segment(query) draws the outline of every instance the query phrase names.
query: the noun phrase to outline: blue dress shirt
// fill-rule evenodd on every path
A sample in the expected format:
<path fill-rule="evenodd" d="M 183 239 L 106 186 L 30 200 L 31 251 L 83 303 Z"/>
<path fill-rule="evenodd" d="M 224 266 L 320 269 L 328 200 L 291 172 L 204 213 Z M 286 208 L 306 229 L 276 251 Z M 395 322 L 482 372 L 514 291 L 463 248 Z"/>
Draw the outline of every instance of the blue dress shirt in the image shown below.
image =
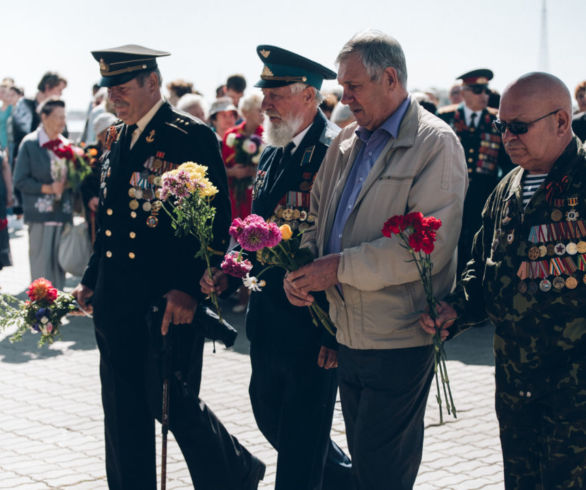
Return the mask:
<path fill-rule="evenodd" d="M 403 118 L 410 104 L 410 97 L 408 96 L 391 116 L 379 127 L 372 132 L 360 126 L 355 132 L 363 143 L 349 173 L 345 186 L 338 205 L 335 217 L 325 251 L 327 253 L 339 253 L 342 249 L 342 235 L 346 222 L 352 211 L 362 188 L 363 184 L 372 168 L 391 137 L 396 138 Z"/>

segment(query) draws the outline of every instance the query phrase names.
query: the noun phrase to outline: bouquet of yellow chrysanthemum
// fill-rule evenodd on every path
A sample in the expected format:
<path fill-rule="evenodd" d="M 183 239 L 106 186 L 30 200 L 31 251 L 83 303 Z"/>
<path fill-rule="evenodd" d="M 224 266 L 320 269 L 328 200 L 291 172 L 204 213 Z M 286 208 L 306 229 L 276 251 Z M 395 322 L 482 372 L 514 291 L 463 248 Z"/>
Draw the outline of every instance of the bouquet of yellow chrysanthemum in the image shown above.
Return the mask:
<path fill-rule="evenodd" d="M 178 235 L 194 235 L 199 241 L 200 247 L 195 256 L 197 258 L 203 258 L 206 262 L 208 272 L 211 278 L 210 245 L 213 239 L 213 226 L 216 210 L 211 204 L 211 200 L 217 194 L 218 190 L 207 177 L 207 167 L 193 162 L 185 162 L 176 169 L 167 172 L 162 175 L 162 185 L 160 197 L 163 202 L 163 208 L 171 218 L 172 226 Z M 221 315 L 216 296 L 213 292 L 211 298 L 221 319 Z"/>

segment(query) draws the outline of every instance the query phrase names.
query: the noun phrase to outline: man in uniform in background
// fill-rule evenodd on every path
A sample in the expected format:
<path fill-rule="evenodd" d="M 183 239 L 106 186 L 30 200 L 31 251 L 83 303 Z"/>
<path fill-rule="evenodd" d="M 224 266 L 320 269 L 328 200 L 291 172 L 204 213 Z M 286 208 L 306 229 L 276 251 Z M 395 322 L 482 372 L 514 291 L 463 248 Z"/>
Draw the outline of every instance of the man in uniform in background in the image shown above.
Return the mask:
<path fill-rule="evenodd" d="M 462 287 L 440 304 L 437 328 L 444 328 L 443 336 L 452 336 L 472 324 L 482 322 L 488 317 L 496 327 L 494 339 L 496 389 L 496 406 L 504 463 L 505 489 L 557 489 L 586 488 L 586 318 L 584 304 L 586 289 L 586 208 L 584 189 L 586 183 L 586 151 L 571 129 L 572 110 L 570 93 L 561 80 L 547 73 L 529 73 L 510 84 L 504 91 L 496 124 L 503 137 L 504 148 L 518 167 L 499 183 L 487 202 L 483 212 L 482 226 L 476 235 L 472 257 L 463 274 Z M 427 314 L 420 319 L 424 330 L 433 334 L 435 325 Z"/>
<path fill-rule="evenodd" d="M 493 71 L 486 69 L 477 69 L 461 75 L 458 79 L 462 80 L 461 95 L 464 102 L 440 108 L 437 115 L 449 124 L 456 133 L 464 149 L 468 169 L 469 185 L 464 206 L 463 224 L 458 247 L 458 273 L 461 273 L 470 257 L 473 237 L 481 222 L 481 211 L 488 196 L 503 175 L 511 169 L 512 165 L 504 150 L 499 132 L 491 125 L 496 118 L 497 110 L 488 107 L 489 95 L 488 83 L 493 77 Z"/>
<path fill-rule="evenodd" d="M 353 488 L 350 460 L 329 437 L 337 389 L 337 345 L 333 336 L 314 325 L 308 309 L 291 306 L 283 291 L 283 270 L 274 267 L 262 274 L 266 284 L 262 291 L 252 292 L 246 319 L 247 334 L 251 344 L 250 351 L 252 374 L 249 391 L 255 418 L 259 428 L 278 453 L 275 490 L 343 490 Z M 293 230 L 304 231 L 315 223 L 308 219 L 311 187 L 326 151 L 339 129 L 327 120 L 318 107 L 321 101 L 319 92 L 323 79 L 335 79 L 335 72 L 311 60 L 275 46 L 263 45 L 257 47 L 257 52 L 264 65 L 260 81 L 255 85 L 263 90 L 262 108 L 268 117 L 266 132 L 268 144 L 260 159 L 253 196 L 252 213 L 280 224 L 289 224 Z M 226 276 L 219 272 L 215 277 L 219 293 L 226 287 Z M 202 278 L 203 291 L 208 294 L 213 286 L 207 275 Z M 256 273 L 263 267 L 258 263 Z"/>
<path fill-rule="evenodd" d="M 254 490 L 264 475 L 264 464 L 254 457 L 231 436 L 207 406 L 198 398 L 204 339 L 191 324 L 197 304 L 203 297 L 196 282 L 206 267 L 203 260 L 193 258 L 200 245 L 193 237 L 177 237 L 158 197 L 163 173 L 189 160 L 207 166 L 209 178 L 219 191 L 212 202 L 216 209 L 212 248 L 225 251 L 230 214 L 225 172 L 214 135 L 203 123 L 173 109 L 161 96 L 161 77 L 155 58 L 170 54 L 132 45 L 92 52 L 100 65 L 101 85 L 108 87 L 109 97 L 123 123 L 110 127 L 102 160 L 98 232 L 93 254 L 80 284 L 73 292 L 82 307 L 92 297 L 97 340 L 100 353 L 100 369 L 105 426 L 106 465 L 109 488 L 120 490 L 156 490 L 154 419 L 161 417 L 161 382 L 154 359 L 147 355 L 149 345 L 154 345 L 154 352 L 159 354 L 161 338 L 157 324 L 150 333 L 145 324 L 150 305 L 165 297 L 166 303 L 160 333 L 170 336 L 174 344 L 188 350 L 187 361 L 176 349 L 172 355 L 173 375 L 170 380 L 170 427 L 184 455 L 195 487 L 204 490 Z"/>

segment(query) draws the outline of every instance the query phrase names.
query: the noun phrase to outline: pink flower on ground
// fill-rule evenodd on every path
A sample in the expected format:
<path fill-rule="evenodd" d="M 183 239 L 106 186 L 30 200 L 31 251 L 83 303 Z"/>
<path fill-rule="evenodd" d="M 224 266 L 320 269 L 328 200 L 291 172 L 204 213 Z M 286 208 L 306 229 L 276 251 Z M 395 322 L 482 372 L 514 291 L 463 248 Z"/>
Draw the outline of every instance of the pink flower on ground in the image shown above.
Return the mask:
<path fill-rule="evenodd" d="M 225 255 L 224 260 L 221 264 L 221 268 L 223 272 L 230 275 L 235 277 L 242 278 L 246 277 L 253 267 L 252 263 L 248 260 L 239 260 L 239 254 L 235 252 L 231 252 Z"/>

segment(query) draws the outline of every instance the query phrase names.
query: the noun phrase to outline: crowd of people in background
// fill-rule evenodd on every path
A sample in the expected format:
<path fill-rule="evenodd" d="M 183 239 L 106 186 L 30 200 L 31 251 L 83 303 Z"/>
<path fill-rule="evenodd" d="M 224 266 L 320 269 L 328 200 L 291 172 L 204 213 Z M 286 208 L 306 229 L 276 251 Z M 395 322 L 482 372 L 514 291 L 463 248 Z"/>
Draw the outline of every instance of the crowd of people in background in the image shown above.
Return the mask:
<path fill-rule="evenodd" d="M 12 264 L 9 243 L 9 230 L 21 230 L 25 222 L 40 230 L 61 231 L 62 224 L 71 220 L 75 211 L 59 197 L 66 191 L 53 183 L 49 174 L 39 179 L 30 168 L 50 155 L 42 146 L 30 162 L 30 155 L 21 158 L 20 181 L 14 178 L 20 147 L 26 136 L 35 132 L 47 134 L 47 124 L 52 112 L 44 115 L 42 109 L 46 101 L 60 99 L 68 81 L 57 72 L 47 72 L 40 78 L 35 96 L 27 96 L 12 77 L 4 77 L 0 83 L 0 159 L 1 163 L 0 184 L 0 268 Z M 262 97 L 259 91 L 246 92 L 247 83 L 243 75 L 233 74 L 216 89 L 215 98 L 210 102 L 189 80 L 177 79 L 166 83 L 167 99 L 171 105 L 207 123 L 216 134 L 228 176 L 233 218 L 244 218 L 250 213 L 254 178 L 258 156 L 264 147 Z M 486 131 L 491 131 L 490 123 L 496 116 L 501 95 L 485 83 L 481 95 L 482 101 L 469 90 L 476 80 L 466 80 L 461 78 L 446 91 L 432 89 L 411 91 L 411 95 L 422 107 L 448 122 L 459 136 L 466 151 L 467 145 L 452 117 L 459 109 L 465 112 L 486 110 L 490 115 Z M 82 133 L 75 136 L 76 143 L 86 148 L 95 148 L 97 156 L 91 160 L 94 168 L 103 150 L 107 129 L 118 121 L 108 95 L 108 89 L 94 84 Z M 40 236 L 35 231 L 31 237 L 32 242 L 31 257 L 32 279 L 40 272 L 48 276 L 58 284 L 63 284 L 64 271 L 60 270 L 55 257 L 60 233 Z M 481 184 L 480 193 L 468 192 L 468 200 L 474 199 L 475 203 L 467 202 L 467 208 L 476 216 L 485 199 L 501 177 L 511 168 L 501 147 L 499 154 L 499 164 L 487 172 L 480 168 L 476 181 L 490 179 L 489 185 Z M 322 90 L 321 110 L 328 119 L 342 129 L 355 119 L 348 106 L 341 103 L 341 88 L 328 91 Z M 98 201 L 98 168 L 91 174 L 81 187 L 82 214 L 88 222 L 94 219 Z M 586 80 L 576 86 L 574 94 L 577 106 L 572 123 L 575 134 L 582 140 L 586 139 Z M 68 209 L 66 213 L 57 217 L 38 212 L 39 202 L 31 202 L 28 211 L 23 206 L 31 189 L 40 192 L 45 203 L 59 195 L 58 204 Z M 235 140 L 244 140 L 256 136 L 256 158 L 233 145 Z M 55 136 L 66 140 L 69 135 L 65 119 L 66 107 L 59 103 L 61 124 Z M 236 313 L 244 311 L 248 297 L 247 291 L 242 290 L 235 308 Z M 461 239 L 460 249 L 469 249 L 472 238 L 464 233 Z M 461 254 L 459 270 L 463 269 L 468 255 Z M 478 223 L 474 222 L 468 229 L 473 233 Z M 91 223 L 89 233 L 95 233 L 95 223 Z M 38 261 L 49 261 L 39 269 Z M 243 156 L 248 156 L 248 162 L 241 161 Z M 44 222 L 44 226 L 38 227 L 33 224 Z M 501 137 L 492 129 L 496 139 Z M 44 109 L 54 107 L 53 102 Z"/>

